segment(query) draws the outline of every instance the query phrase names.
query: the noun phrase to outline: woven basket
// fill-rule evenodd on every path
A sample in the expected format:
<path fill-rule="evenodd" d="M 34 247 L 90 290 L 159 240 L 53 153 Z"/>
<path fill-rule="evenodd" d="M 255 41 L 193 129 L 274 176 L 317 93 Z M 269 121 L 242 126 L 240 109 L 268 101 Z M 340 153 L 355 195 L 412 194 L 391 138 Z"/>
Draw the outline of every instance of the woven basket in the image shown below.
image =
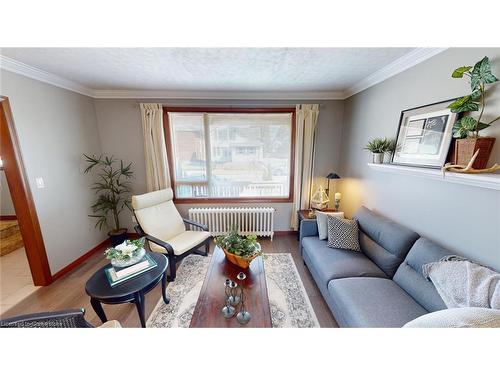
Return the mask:
<path fill-rule="evenodd" d="M 260 255 L 258 253 L 250 257 L 243 257 L 230 253 L 223 248 L 221 246 L 221 248 L 225 254 L 227 260 L 228 260 L 232 263 L 241 268 L 246 269 L 248 268 L 252 260 L 256 258 L 256 257 Z M 260 244 L 257 244 L 257 245 L 260 251 Z"/>

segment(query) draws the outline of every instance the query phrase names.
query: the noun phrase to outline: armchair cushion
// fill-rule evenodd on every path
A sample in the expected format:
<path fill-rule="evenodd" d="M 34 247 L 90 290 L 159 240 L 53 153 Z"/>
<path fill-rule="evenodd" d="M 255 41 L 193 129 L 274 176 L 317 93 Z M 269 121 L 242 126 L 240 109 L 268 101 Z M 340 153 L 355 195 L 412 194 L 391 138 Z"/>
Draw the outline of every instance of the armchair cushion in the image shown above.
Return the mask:
<path fill-rule="evenodd" d="M 176 208 L 172 200 L 173 196 L 172 188 L 166 189 L 132 197 L 132 205 L 134 209 L 137 220 L 145 233 L 169 243 L 171 239 L 185 232 L 185 225 L 182 218 Z"/>
<path fill-rule="evenodd" d="M 210 232 L 204 231 L 191 231 L 187 230 L 174 237 L 164 241 L 172 246 L 175 255 L 178 256 L 202 243 L 211 236 Z M 150 247 L 152 251 L 166 253 L 166 250 L 162 247 L 154 243 L 150 242 Z"/>

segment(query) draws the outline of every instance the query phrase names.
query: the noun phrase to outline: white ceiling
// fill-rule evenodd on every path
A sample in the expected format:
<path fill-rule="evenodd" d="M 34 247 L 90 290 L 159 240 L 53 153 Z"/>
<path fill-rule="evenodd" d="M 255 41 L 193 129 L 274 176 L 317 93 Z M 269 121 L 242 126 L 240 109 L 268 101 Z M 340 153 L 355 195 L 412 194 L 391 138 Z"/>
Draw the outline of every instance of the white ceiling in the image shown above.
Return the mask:
<path fill-rule="evenodd" d="M 96 97 L 113 96 L 111 92 L 137 91 L 202 92 L 285 92 L 345 93 L 384 69 L 416 54 L 421 55 L 424 49 L 402 48 L 2 48 L 0 54 L 8 58 L 9 64 L 3 59 L 5 70 L 13 63 L 36 72 L 42 71 L 63 81 L 69 81 L 84 91 L 93 92 Z"/>

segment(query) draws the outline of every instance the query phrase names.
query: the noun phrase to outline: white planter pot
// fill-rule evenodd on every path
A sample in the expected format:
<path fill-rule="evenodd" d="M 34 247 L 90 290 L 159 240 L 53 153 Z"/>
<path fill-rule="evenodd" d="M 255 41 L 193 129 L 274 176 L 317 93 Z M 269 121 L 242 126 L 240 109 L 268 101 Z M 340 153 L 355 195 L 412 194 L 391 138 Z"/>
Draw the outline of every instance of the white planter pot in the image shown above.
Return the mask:
<path fill-rule="evenodd" d="M 387 164 L 391 163 L 392 155 L 392 153 L 384 153 L 383 159 L 383 163 L 387 163 Z"/>
<path fill-rule="evenodd" d="M 374 164 L 381 164 L 383 161 L 383 153 L 372 153 L 372 160 Z"/>

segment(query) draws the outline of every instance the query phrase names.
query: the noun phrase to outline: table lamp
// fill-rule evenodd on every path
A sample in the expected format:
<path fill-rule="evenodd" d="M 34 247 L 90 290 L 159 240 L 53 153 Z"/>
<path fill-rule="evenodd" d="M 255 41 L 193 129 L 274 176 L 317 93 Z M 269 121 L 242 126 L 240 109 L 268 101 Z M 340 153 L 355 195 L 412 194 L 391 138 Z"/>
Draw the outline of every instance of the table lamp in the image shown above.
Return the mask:
<path fill-rule="evenodd" d="M 329 196 L 329 184 L 331 179 L 340 179 L 341 177 L 337 174 L 334 172 L 330 172 L 326 177 L 328 181 L 326 192 L 327 196 Z M 335 210 L 338 211 L 341 197 L 340 193 L 336 193 L 335 196 Z"/>

